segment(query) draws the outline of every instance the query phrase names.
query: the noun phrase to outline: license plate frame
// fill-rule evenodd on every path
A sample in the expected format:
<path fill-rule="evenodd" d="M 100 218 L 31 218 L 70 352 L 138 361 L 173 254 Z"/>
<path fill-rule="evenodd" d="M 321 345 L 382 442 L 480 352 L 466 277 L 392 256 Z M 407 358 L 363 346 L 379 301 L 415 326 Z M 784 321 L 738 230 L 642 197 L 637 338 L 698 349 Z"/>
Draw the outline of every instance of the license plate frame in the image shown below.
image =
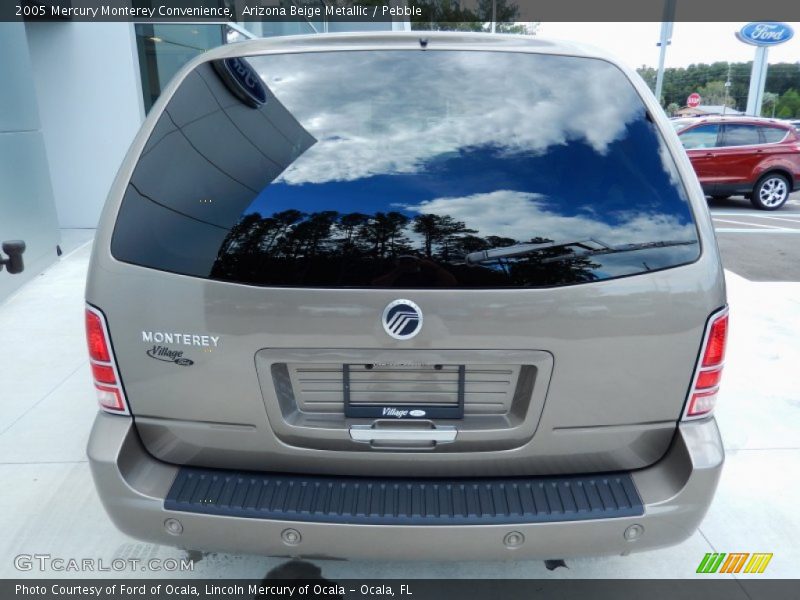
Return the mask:
<path fill-rule="evenodd" d="M 415 403 L 406 404 L 398 403 L 387 404 L 373 403 L 360 403 L 353 405 L 351 398 L 351 382 L 350 371 L 351 364 L 342 364 L 342 381 L 345 418 L 378 418 L 404 420 L 435 419 L 442 419 L 461 420 L 464 416 L 465 376 L 465 364 L 457 365 L 457 380 L 456 403 L 448 405 Z"/>

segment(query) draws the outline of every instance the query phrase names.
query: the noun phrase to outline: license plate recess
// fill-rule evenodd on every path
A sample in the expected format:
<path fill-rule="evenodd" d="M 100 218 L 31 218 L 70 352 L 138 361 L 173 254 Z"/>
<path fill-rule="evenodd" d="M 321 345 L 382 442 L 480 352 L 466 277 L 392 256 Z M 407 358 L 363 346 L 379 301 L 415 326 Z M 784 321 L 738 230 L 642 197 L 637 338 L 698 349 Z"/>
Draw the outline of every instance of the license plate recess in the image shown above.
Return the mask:
<path fill-rule="evenodd" d="M 360 364 L 342 364 L 342 379 L 345 417 L 356 418 L 419 419 L 462 419 L 464 415 L 465 377 L 465 365 L 418 365 L 414 366 L 370 365 Z"/>

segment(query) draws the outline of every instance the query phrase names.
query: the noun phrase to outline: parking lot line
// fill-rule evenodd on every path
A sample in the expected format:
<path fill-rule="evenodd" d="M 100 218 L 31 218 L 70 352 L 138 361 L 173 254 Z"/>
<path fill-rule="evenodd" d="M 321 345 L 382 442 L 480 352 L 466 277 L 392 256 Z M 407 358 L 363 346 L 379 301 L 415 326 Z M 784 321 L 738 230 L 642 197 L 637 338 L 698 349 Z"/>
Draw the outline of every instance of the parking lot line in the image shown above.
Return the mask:
<path fill-rule="evenodd" d="M 753 215 L 753 218 L 763 219 L 776 220 L 788 222 L 798 224 L 800 224 L 800 215 L 797 215 L 797 218 L 782 217 L 767 215 Z"/>
<path fill-rule="evenodd" d="M 765 217 L 769 216 L 773 218 L 772 215 L 764 215 L 751 211 L 717 211 L 711 210 L 710 213 L 712 217 L 721 216 L 736 216 L 740 217 L 744 216 L 749 217 Z M 782 218 L 796 217 L 800 220 L 800 212 L 781 212 Z"/>
<path fill-rule="evenodd" d="M 766 228 L 767 229 L 774 230 L 789 229 L 770 225 L 766 225 L 764 224 L 747 222 L 724 219 L 715 218 L 711 217 L 716 221 L 724 223 L 743 225 L 754 227 Z"/>
<path fill-rule="evenodd" d="M 762 229 L 736 228 L 715 228 L 716 234 L 723 233 L 751 233 L 774 234 L 800 234 L 800 229 L 784 228 Z"/>

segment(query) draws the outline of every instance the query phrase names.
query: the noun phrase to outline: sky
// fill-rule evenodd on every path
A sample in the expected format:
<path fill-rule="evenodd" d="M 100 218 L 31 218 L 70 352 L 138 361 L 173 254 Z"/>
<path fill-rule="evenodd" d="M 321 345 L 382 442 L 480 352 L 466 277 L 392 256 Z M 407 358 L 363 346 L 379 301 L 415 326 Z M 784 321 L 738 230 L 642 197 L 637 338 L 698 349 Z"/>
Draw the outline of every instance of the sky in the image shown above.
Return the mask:
<path fill-rule="evenodd" d="M 410 61 L 390 50 L 369 53 L 331 53 L 310 58 L 296 54 L 250 57 L 249 62 L 298 125 L 280 121 L 281 131 L 306 130 L 317 142 L 291 155 L 291 165 L 244 211 L 268 214 L 294 209 L 309 213 L 335 209 L 342 213 L 400 212 L 411 218 L 421 214 L 449 216 L 476 230 L 478 235 L 527 240 L 539 236 L 555 239 L 594 238 L 610 244 L 693 239 L 694 231 L 687 205 L 675 185 L 674 162 L 648 122 L 640 98 L 619 70 L 603 62 L 551 56 L 524 56 L 511 53 L 433 52 Z M 622 184 L 608 173 L 620 173 L 637 171 Z M 264 115 L 278 123 L 276 109 L 264 108 Z M 647 196 L 648 200 L 632 209 L 631 198 Z M 597 196 L 603 197 L 603 210 L 598 210 Z M 405 84 L 391 87 L 394 80 Z"/>
<path fill-rule="evenodd" d="M 621 23 L 541 22 L 536 36 L 544 38 L 555 38 L 581 42 L 601 48 L 613 54 L 634 68 L 644 65 L 657 67 L 660 49 L 656 45 L 659 39 L 661 23 Z M 745 23 L 730 22 L 710 23 L 674 23 L 672 42 L 667 51 L 665 67 L 685 67 L 693 63 L 710 63 L 718 61 L 745 62 L 753 59 L 755 47 L 741 42 L 734 35 Z M 788 42 L 769 49 L 769 63 L 800 61 L 800 23 L 790 23 L 796 35 Z"/>

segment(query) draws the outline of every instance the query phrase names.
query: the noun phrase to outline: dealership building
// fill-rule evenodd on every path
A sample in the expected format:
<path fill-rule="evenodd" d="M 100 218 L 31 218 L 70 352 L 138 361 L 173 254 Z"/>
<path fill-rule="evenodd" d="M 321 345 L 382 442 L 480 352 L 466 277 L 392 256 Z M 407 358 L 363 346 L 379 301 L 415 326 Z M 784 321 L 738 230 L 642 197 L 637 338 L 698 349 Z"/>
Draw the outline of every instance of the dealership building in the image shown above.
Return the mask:
<path fill-rule="evenodd" d="M 25 272 L 19 275 L 0 274 L 0 301 L 58 258 L 62 229 L 94 229 L 108 190 L 131 141 L 156 98 L 173 75 L 190 59 L 210 48 L 255 37 L 363 30 L 404 30 L 410 26 L 406 18 L 379 23 L 327 21 L 322 10 L 321 18 L 279 22 L 217 23 L 143 23 L 59 21 L 0 22 L 0 80 L 4 81 L 0 101 L 0 241 L 19 239 L 26 241 Z"/>

